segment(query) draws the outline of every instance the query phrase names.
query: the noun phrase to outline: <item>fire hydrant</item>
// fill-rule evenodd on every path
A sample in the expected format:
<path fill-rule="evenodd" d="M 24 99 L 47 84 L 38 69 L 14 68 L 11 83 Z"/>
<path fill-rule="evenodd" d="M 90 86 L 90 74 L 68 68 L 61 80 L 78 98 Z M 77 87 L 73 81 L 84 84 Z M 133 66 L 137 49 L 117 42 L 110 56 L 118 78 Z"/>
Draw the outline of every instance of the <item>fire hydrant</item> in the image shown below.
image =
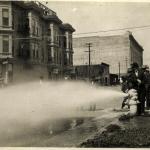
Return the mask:
<path fill-rule="evenodd" d="M 128 97 L 129 95 L 128 102 L 129 100 L 130 111 L 129 112 L 130 116 L 135 116 L 137 113 L 137 104 L 139 103 L 138 99 L 138 95 L 136 90 L 134 89 L 132 89 L 128 91 Z"/>
<path fill-rule="evenodd" d="M 128 112 L 122 115 L 119 119 L 120 120 L 124 120 L 134 117 L 137 113 L 137 104 L 139 103 L 138 99 L 138 95 L 136 90 L 134 89 L 130 89 L 127 93 L 127 99 L 125 103 L 127 104 L 125 105 L 128 105 L 130 109 L 129 110 Z"/>

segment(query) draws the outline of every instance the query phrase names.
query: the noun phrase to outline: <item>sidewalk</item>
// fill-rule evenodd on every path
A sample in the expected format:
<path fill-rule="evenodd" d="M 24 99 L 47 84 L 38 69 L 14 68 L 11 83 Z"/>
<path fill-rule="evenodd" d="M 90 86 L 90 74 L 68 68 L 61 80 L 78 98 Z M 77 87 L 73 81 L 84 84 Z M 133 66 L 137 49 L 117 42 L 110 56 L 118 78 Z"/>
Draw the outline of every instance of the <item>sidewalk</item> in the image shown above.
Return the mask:
<path fill-rule="evenodd" d="M 150 115 L 147 115 L 143 116 L 137 116 L 131 119 L 124 121 L 119 121 L 118 119 L 109 125 L 105 128 L 105 131 L 97 133 L 93 139 L 90 139 L 85 142 L 81 144 L 81 147 L 100 147 L 119 148 L 149 148 L 150 146 Z"/>
<path fill-rule="evenodd" d="M 82 111 L 77 115 L 76 113 L 76 116 L 83 118 L 83 123 L 62 132 L 50 135 L 46 135 L 42 134 L 42 130 L 40 135 L 40 133 L 35 134 L 34 136 L 30 135 L 27 135 L 27 137 L 21 137 L 16 139 L 10 140 L 9 139 L 9 143 L 1 143 L 1 146 L 9 146 L 14 147 L 14 146 L 28 147 L 32 146 L 33 147 L 80 147 L 80 144 L 87 140 L 88 139 L 94 137 L 94 135 L 98 133 L 100 130 L 104 128 L 109 124 L 115 120 L 120 116 L 120 112 L 113 112 L 110 110 L 100 110 L 96 111 Z M 61 128 L 61 125 L 57 124 L 55 124 L 59 127 L 60 126 Z"/>

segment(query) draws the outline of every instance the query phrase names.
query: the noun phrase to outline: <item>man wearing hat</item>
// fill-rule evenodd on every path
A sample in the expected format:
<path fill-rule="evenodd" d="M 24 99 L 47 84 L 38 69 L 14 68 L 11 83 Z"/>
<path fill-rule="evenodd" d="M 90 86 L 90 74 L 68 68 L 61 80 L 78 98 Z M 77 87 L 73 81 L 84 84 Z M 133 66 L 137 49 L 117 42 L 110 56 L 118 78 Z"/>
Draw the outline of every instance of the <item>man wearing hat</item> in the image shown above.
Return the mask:
<path fill-rule="evenodd" d="M 146 97 L 146 106 L 149 110 L 150 106 L 150 74 L 149 67 L 150 66 L 147 65 L 143 66 L 143 67 L 145 78 L 145 83 Z"/>
<path fill-rule="evenodd" d="M 139 66 L 135 61 L 132 65 L 131 63 L 131 68 L 132 72 L 130 74 L 129 79 L 129 83 L 133 84 L 132 85 L 132 88 L 136 90 L 137 90 L 138 95 L 138 99 L 140 103 L 138 104 L 138 108 L 137 112 L 139 116 L 140 115 L 144 113 L 145 95 L 146 97 L 145 82 L 145 76 L 143 70 L 139 68 Z"/>
<path fill-rule="evenodd" d="M 139 71 L 139 67 L 137 63 L 133 63 L 132 65 L 131 63 L 131 68 L 128 68 L 127 74 L 128 80 L 128 87 L 129 89 L 133 89 L 138 90 L 139 89 L 139 85 L 141 82 L 140 78 L 141 72 Z"/>

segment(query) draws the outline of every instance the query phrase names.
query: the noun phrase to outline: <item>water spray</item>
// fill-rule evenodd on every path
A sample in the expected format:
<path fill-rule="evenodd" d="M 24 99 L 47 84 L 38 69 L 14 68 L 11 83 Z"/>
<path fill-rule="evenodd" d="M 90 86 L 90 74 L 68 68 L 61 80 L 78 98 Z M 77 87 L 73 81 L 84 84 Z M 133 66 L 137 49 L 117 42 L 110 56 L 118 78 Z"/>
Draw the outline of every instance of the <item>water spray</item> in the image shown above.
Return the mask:
<path fill-rule="evenodd" d="M 42 84 L 38 82 L 27 83 L 23 84 L 15 85 L 1 89 L 0 93 L 1 97 L 0 102 L 1 102 L 0 109 L 0 119 L 2 120 L 0 124 L 0 135 L 4 135 L 9 137 L 11 135 L 17 134 L 27 133 L 31 130 L 40 127 L 48 122 L 50 124 L 54 120 L 69 118 L 86 117 L 86 113 L 78 111 L 77 112 L 77 108 L 82 106 L 86 106 L 92 103 L 96 104 L 96 109 L 99 106 L 104 109 L 114 107 L 113 102 L 120 104 L 120 99 L 125 95 L 121 91 L 113 90 L 109 88 L 95 87 L 85 83 L 79 82 L 46 82 L 42 81 Z M 76 121 L 73 120 L 71 123 L 73 129 L 76 125 Z M 53 130 L 49 129 L 49 134 L 53 134 Z M 5 137 L 0 137 L 0 141 Z M 88 114 L 94 112 L 88 112 Z M 9 133 L 8 131 L 9 128 Z"/>

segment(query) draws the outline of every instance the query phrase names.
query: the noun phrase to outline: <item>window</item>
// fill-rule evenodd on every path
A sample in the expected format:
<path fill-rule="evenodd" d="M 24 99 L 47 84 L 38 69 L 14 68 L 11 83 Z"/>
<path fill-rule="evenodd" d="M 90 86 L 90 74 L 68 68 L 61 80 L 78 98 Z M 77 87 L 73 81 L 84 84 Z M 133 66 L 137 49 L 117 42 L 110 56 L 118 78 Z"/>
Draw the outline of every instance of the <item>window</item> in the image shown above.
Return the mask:
<path fill-rule="evenodd" d="M 33 58 L 35 58 L 35 50 L 33 48 L 32 52 L 33 50 Z"/>
<path fill-rule="evenodd" d="M 59 40 L 59 36 L 60 35 L 56 34 L 56 39 L 57 43 Z"/>
<path fill-rule="evenodd" d="M 48 47 L 48 61 L 51 62 L 52 62 L 52 57 L 53 53 L 52 55 L 53 50 L 52 47 Z"/>
<path fill-rule="evenodd" d="M 14 56 L 14 43 L 12 43 L 12 56 Z"/>
<path fill-rule="evenodd" d="M 8 71 L 12 72 L 13 70 L 13 65 L 12 64 L 8 64 Z"/>
<path fill-rule="evenodd" d="M 65 49 L 66 47 L 66 37 L 64 37 L 63 45 Z"/>
<path fill-rule="evenodd" d="M 72 44 L 70 40 L 69 43 L 69 49 L 72 49 Z"/>
<path fill-rule="evenodd" d="M 51 29 L 49 27 L 47 35 L 50 36 L 51 36 Z"/>
<path fill-rule="evenodd" d="M 28 31 L 29 27 L 29 18 L 26 18 L 25 21 L 25 29 L 27 29 Z"/>
<path fill-rule="evenodd" d="M 35 44 L 33 43 L 31 43 L 32 55 L 33 58 L 35 58 Z"/>
<path fill-rule="evenodd" d="M 63 46 L 61 44 L 61 40 L 63 39 L 59 38 L 59 47 Z"/>
<path fill-rule="evenodd" d="M 60 61 L 59 58 L 59 51 L 57 51 L 57 63 L 58 65 Z"/>
<path fill-rule="evenodd" d="M 38 36 L 39 34 L 39 30 L 38 23 L 39 22 L 35 21 L 35 35 Z"/>
<path fill-rule="evenodd" d="M 71 44 L 71 49 L 73 49 L 72 46 L 72 41 Z"/>
<path fill-rule="evenodd" d="M 43 63 L 44 61 L 44 50 L 42 49 L 41 57 L 42 61 Z"/>
<path fill-rule="evenodd" d="M 35 45 L 36 57 L 38 60 L 39 56 L 39 50 L 38 52 L 39 48 L 39 44 L 37 43 L 35 43 Z"/>
<path fill-rule="evenodd" d="M 39 34 L 39 29 L 40 28 L 36 27 L 37 32 L 36 30 L 37 35 L 36 33 L 37 37 Z"/>
<path fill-rule="evenodd" d="M 3 35 L 3 51 L 4 53 L 8 53 L 9 51 L 9 36 L 7 35 Z"/>
<path fill-rule="evenodd" d="M 0 64 L 0 78 L 2 78 L 2 64 Z"/>
<path fill-rule="evenodd" d="M 54 54 L 54 63 L 57 63 L 57 51 L 55 49 Z"/>
<path fill-rule="evenodd" d="M 39 54 L 37 49 L 36 52 L 36 58 L 39 58 Z"/>
<path fill-rule="evenodd" d="M 51 29 L 48 29 L 47 36 L 47 41 L 50 42 L 51 42 Z"/>
<path fill-rule="evenodd" d="M 32 22 L 32 34 L 35 35 L 36 30 L 35 32 L 36 27 L 35 29 L 36 23 L 34 19 Z"/>
<path fill-rule="evenodd" d="M 2 9 L 2 18 L 3 26 L 9 26 L 9 10 L 7 9 Z"/>
<path fill-rule="evenodd" d="M 12 26 L 13 30 L 15 26 L 15 16 L 14 18 L 15 14 L 13 11 L 12 16 Z"/>

